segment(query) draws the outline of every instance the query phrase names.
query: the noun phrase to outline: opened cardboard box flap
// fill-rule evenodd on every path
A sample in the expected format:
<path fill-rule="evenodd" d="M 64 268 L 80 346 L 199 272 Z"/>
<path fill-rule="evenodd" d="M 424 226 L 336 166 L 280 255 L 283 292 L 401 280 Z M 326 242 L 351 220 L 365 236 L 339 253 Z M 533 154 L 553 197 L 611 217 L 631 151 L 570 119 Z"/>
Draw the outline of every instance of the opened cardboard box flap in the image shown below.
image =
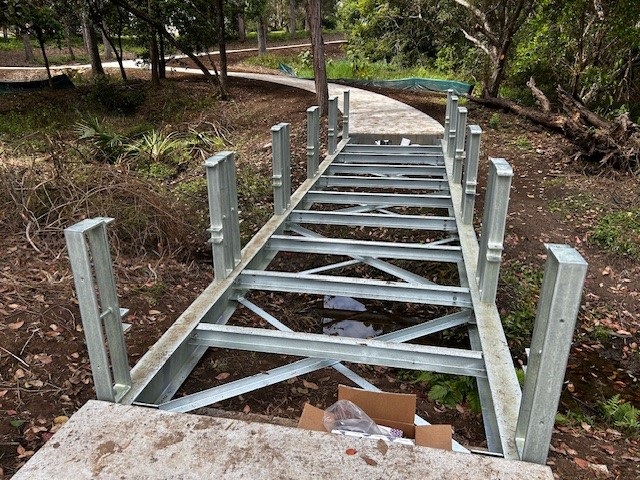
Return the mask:
<path fill-rule="evenodd" d="M 414 418 L 416 407 L 416 396 L 412 394 L 404 394 L 381 392 L 372 392 L 346 386 L 340 384 L 338 394 L 338 400 L 349 400 L 357 405 L 374 420 L 377 424 L 402 430 L 405 437 L 414 439 L 417 445 L 448 450 L 452 450 L 452 430 L 450 425 L 428 425 L 414 426 Z M 326 432 L 323 422 L 324 410 L 320 409 L 309 404 L 306 404 L 298 424 L 298 428 Z"/>

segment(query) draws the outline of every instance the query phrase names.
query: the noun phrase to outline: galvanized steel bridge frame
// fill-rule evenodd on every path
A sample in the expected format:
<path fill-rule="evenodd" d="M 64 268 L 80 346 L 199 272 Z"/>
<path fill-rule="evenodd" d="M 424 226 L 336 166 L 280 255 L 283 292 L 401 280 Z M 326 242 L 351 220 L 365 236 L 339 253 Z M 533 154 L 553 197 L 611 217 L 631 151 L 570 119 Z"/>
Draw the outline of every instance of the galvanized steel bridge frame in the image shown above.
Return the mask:
<path fill-rule="evenodd" d="M 320 164 L 319 119 L 317 106 L 307 110 L 307 180 L 291 194 L 290 124 L 283 123 L 272 127 L 274 215 L 241 251 L 234 157 L 233 152 L 222 152 L 206 161 L 215 280 L 176 321 L 140 361 L 130 370 L 121 322 L 125 312 L 118 305 L 105 228 L 111 219 L 88 219 L 65 230 L 98 399 L 180 412 L 186 412 L 326 367 L 334 368 L 355 384 L 370 391 L 378 388 L 342 364 L 348 362 L 471 376 L 477 379 L 489 452 L 511 459 L 545 463 L 587 266 L 583 258 L 567 245 L 547 245 L 548 256 L 524 388 L 519 386 L 495 301 L 512 173 L 505 159 L 489 159 L 489 175 L 479 242 L 473 225 L 481 131 L 477 125 L 466 126 L 467 110 L 448 92 L 444 139 L 438 145 L 359 145 L 349 138 L 348 91 L 344 99 L 342 135 L 338 133 L 337 96 L 330 100 L 327 156 Z M 247 297 L 249 291 L 268 291 L 312 295 L 337 295 L 357 298 L 442 306 L 447 308 L 447 314 L 370 339 L 356 339 L 295 331 Z M 176 392 L 209 348 L 225 348 L 291 355 L 304 359 L 261 373 L 176 399 Z M 408 230 L 412 232 L 441 232 L 424 243 L 325 237 L 313 229 L 319 225 Z M 393 259 L 456 264 L 459 280 L 457 285 L 442 285 L 392 263 Z M 272 261 L 281 252 L 348 258 L 300 272 L 274 271 Z M 433 347 L 408 342 L 463 325 L 467 327 L 471 349 Z M 269 329 L 234 326 L 228 322 L 238 308 L 246 308 L 269 323 Z M 387 276 L 383 279 L 333 275 L 332 271 L 363 264 Z M 427 422 L 416 416 L 417 425 Z M 456 443 L 458 451 L 468 451 Z"/>

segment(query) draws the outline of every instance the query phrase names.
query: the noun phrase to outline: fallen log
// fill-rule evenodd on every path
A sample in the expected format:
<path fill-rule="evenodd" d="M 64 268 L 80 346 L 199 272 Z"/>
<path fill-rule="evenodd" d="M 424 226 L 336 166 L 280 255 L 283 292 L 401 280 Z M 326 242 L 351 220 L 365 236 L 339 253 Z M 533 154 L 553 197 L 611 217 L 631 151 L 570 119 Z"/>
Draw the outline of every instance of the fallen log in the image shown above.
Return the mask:
<path fill-rule="evenodd" d="M 561 133 L 579 149 L 573 157 L 579 158 L 636 174 L 640 173 L 640 126 L 631 121 L 628 114 L 624 113 L 609 121 L 588 109 L 585 105 L 558 86 L 556 91 L 559 105 L 563 113 L 552 113 L 551 103 L 541 90 L 536 87 L 533 78 L 527 83 L 542 110 L 523 106 L 509 100 L 493 97 L 479 97 L 467 96 L 469 100 L 495 108 L 513 112 L 549 129 Z"/>

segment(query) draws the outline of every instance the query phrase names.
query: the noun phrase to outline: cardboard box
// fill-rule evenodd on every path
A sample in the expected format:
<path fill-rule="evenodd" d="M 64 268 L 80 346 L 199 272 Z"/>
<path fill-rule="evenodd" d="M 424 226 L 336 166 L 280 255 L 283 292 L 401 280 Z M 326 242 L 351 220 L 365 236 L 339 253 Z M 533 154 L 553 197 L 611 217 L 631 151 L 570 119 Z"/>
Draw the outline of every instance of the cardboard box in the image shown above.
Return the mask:
<path fill-rule="evenodd" d="M 378 424 L 402 430 L 406 438 L 414 439 L 417 445 L 448 450 L 452 450 L 452 429 L 450 425 L 433 425 L 415 426 L 414 421 L 416 406 L 416 396 L 412 394 L 403 394 L 383 392 L 372 392 L 346 386 L 340 384 L 338 392 L 338 400 L 344 399 L 349 400 L 357 405 Z M 309 404 L 306 404 L 298 424 L 299 428 L 326 432 L 323 422 L 324 410 L 320 409 Z"/>

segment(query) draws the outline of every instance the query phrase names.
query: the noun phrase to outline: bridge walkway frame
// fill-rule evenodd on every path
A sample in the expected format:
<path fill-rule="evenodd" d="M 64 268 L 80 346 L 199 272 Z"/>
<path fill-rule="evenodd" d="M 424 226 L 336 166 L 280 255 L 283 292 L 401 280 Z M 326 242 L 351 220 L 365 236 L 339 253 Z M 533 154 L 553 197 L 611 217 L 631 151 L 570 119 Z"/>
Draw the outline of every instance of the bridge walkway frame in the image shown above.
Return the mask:
<path fill-rule="evenodd" d="M 206 161 L 215 281 L 193 302 L 129 373 L 122 370 L 123 351 L 117 326 L 122 313 L 113 295 L 102 294 L 114 282 L 106 240 L 107 219 L 87 220 L 65 231 L 99 399 L 175 412 L 187 412 L 329 366 L 362 388 L 374 391 L 378 388 L 340 362 L 347 362 L 470 376 L 477 380 L 489 453 L 544 464 L 587 266 L 576 251 L 564 245 L 549 245 L 547 263 L 523 398 L 495 302 L 512 171 L 505 159 L 490 159 L 489 177 L 479 242 L 473 224 L 481 130 L 476 125 L 466 126 L 466 110 L 450 92 L 448 96 L 444 138 L 440 145 L 383 145 L 354 144 L 349 137 L 348 96 L 345 92 L 342 137 L 338 143 L 337 96 L 330 100 L 329 154 L 319 163 L 318 108 L 308 109 L 307 179 L 292 195 L 290 179 L 290 126 L 285 123 L 272 127 L 274 215 L 241 251 L 233 152 L 221 152 Z M 439 314 L 414 325 L 366 340 L 295 331 L 251 298 L 252 290 L 317 296 L 332 295 L 434 307 Z M 298 356 L 305 359 L 179 398 L 175 394 L 209 348 L 224 348 Z M 409 342 L 464 324 L 469 332 L 470 349 L 437 347 Z M 456 266 L 457 283 L 418 274 L 397 261 L 430 262 Z M 284 252 L 330 259 L 342 257 L 299 272 L 276 268 L 275 257 Z M 368 229 L 409 232 L 408 237 L 420 236 L 422 241 L 366 240 L 336 233 Z M 237 309 L 246 309 L 266 321 L 269 329 L 232 325 L 230 321 Z M 380 277 L 359 277 L 334 273 L 364 265 Z M 91 262 L 99 285 L 91 285 Z M 454 449 L 469 451 L 456 442 Z M 416 425 L 427 421 L 416 416 Z"/>

